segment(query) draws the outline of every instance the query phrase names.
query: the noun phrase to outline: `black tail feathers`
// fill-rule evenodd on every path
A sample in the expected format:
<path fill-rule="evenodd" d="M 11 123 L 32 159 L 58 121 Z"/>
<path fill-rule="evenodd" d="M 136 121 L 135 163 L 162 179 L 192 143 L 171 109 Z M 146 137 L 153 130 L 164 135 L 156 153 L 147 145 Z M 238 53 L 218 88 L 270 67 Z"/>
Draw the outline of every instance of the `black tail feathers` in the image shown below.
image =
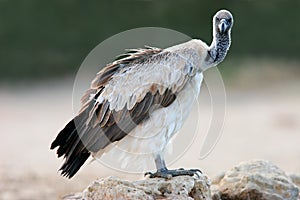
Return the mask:
<path fill-rule="evenodd" d="M 65 126 L 63 130 L 60 131 L 56 138 L 52 143 L 50 149 L 54 149 L 54 148 L 58 147 L 57 153 L 58 157 L 60 157 L 64 155 L 65 161 L 63 165 L 61 166 L 60 170 L 62 175 L 68 178 L 72 178 L 77 172 L 89 157 L 90 153 L 85 147 L 80 139 L 76 128 L 75 123 L 76 118 L 74 118 Z"/>

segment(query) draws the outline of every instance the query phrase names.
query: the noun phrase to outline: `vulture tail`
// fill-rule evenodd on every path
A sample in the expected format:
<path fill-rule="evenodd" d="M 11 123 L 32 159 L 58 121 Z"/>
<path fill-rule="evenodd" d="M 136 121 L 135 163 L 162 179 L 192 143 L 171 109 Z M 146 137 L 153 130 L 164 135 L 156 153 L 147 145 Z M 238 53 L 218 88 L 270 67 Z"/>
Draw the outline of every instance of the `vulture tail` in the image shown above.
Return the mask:
<path fill-rule="evenodd" d="M 62 175 L 68 178 L 72 178 L 77 172 L 89 157 L 91 153 L 89 152 L 83 144 L 78 134 L 79 127 L 82 126 L 82 123 L 77 123 L 81 121 L 79 119 L 82 117 L 79 115 L 78 116 L 71 120 L 59 133 L 56 138 L 52 143 L 50 149 L 54 149 L 54 148 L 58 147 L 57 152 L 57 156 L 59 157 L 64 156 L 65 160 L 65 161 L 59 170 L 60 172 L 61 170 L 61 175 Z M 75 127 L 75 120 L 76 122 L 77 127 L 76 125 Z"/>

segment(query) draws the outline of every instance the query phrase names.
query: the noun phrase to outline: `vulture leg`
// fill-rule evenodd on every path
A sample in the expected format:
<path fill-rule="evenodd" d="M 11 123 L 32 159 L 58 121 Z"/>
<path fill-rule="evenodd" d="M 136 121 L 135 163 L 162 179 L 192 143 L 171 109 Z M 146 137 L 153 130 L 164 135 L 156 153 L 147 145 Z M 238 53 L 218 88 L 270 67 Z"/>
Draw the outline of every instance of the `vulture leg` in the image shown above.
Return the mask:
<path fill-rule="evenodd" d="M 172 170 L 167 169 L 163 156 L 160 154 L 159 154 L 155 156 L 155 162 L 157 170 L 157 171 L 153 173 L 151 172 L 147 172 L 144 174 L 145 176 L 149 175 L 149 178 L 164 178 L 169 179 L 173 177 L 180 176 L 193 176 L 195 175 L 199 177 L 200 176 L 198 175 L 203 173 L 198 169 L 192 169 L 186 170 L 182 168 L 178 169 Z"/>

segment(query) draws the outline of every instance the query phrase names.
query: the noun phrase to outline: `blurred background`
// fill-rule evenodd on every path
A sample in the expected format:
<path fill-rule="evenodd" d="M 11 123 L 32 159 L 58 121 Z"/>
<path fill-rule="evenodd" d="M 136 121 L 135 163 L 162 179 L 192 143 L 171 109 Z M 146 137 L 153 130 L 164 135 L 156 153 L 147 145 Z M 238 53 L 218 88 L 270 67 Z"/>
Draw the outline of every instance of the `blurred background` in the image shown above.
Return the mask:
<path fill-rule="evenodd" d="M 59 176 L 57 171 L 62 161 L 57 159 L 54 152 L 50 152 L 49 146 L 56 134 L 73 115 L 72 104 L 72 92 L 75 75 L 80 65 L 88 53 L 97 45 L 110 36 L 129 29 L 148 26 L 169 28 L 183 33 L 193 38 L 199 38 L 210 44 L 212 36 L 212 17 L 219 9 L 226 8 L 232 12 L 235 20 L 232 35 L 232 44 L 229 54 L 219 68 L 224 80 L 227 94 L 227 112 L 222 136 L 214 150 L 207 158 L 200 160 L 195 155 L 204 136 L 200 135 L 186 154 L 170 167 L 200 168 L 211 177 L 230 168 L 241 161 L 260 158 L 270 160 L 287 172 L 300 173 L 300 56 L 300 31 L 299 20 L 300 0 L 280 0 L 264 1 L 252 0 L 230 1 L 166 0 L 162 1 L 152 0 L 71 1 L 67 0 L 39 1 L 41 0 L 14 1 L 0 0 L 0 120 L 0 199 L 56 199 L 63 195 L 81 190 L 96 178 L 113 175 L 131 179 L 142 178 L 114 171 L 95 163 L 85 166 L 75 178 L 67 180 Z M 204 99 L 202 111 L 203 126 L 208 126 L 209 122 L 205 117 L 207 112 Z M 205 92 L 199 98 L 204 98 Z"/>

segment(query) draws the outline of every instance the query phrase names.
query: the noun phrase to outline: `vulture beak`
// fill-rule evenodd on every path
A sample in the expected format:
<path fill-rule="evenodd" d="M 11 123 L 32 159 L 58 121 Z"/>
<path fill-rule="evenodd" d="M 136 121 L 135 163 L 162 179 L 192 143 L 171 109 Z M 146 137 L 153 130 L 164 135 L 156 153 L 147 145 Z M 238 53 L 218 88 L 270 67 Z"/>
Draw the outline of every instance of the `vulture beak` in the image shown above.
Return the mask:
<path fill-rule="evenodd" d="M 225 19 L 221 19 L 221 20 L 218 26 L 219 32 L 222 34 L 226 32 L 224 31 L 226 31 L 228 27 L 227 23 Z"/>

